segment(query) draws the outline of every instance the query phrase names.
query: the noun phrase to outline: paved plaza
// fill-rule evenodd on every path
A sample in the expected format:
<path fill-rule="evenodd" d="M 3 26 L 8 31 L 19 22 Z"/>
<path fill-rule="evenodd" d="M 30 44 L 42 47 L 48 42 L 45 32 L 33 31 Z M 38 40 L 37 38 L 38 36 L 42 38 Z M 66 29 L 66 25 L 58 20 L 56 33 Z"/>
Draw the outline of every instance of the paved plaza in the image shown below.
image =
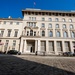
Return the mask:
<path fill-rule="evenodd" d="M 28 55 L 11 55 L 13 56 L 9 55 L 0 55 L 0 75 L 75 75 L 75 57 L 59 57 L 57 56 L 58 57 L 54 56 L 42 56 Z"/>

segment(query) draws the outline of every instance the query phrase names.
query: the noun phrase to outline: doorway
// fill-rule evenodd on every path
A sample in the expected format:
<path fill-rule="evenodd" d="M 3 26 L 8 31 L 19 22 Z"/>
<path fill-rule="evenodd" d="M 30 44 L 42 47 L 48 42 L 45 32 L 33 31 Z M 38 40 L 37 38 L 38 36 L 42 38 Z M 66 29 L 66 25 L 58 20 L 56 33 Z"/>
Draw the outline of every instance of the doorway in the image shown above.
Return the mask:
<path fill-rule="evenodd" d="M 35 41 L 33 40 L 27 40 L 27 50 L 31 53 L 35 53 Z"/>

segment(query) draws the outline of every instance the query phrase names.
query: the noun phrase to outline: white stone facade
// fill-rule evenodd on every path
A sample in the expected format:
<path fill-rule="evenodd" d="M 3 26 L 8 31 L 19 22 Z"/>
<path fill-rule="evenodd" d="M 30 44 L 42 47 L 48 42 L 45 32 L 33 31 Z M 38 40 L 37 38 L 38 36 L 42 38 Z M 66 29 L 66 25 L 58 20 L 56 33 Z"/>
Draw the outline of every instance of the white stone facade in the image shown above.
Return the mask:
<path fill-rule="evenodd" d="M 2 51 L 6 51 L 14 49 L 18 50 L 22 53 L 29 54 L 35 54 L 37 50 L 38 54 L 41 53 L 45 52 L 48 55 L 58 55 L 64 52 L 68 52 L 70 51 L 74 53 L 75 51 L 75 47 L 74 49 L 75 43 L 75 14 L 74 12 L 70 12 L 54 11 L 38 10 L 22 10 L 23 16 L 24 16 L 23 19 L 4 18 L 1 18 L 0 21 L 0 33 L 1 33 L 0 37 L 1 43 L 5 43 L 2 45 L 0 45 L 0 50 Z"/>

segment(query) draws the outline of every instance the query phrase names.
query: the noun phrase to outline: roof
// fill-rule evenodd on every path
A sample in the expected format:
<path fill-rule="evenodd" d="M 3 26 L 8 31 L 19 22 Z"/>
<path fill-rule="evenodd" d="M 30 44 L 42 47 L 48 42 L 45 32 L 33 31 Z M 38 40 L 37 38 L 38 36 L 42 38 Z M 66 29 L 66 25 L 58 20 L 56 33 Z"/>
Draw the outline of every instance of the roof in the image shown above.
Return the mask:
<path fill-rule="evenodd" d="M 22 21 L 22 19 L 20 18 L 0 18 L 0 20 L 15 20 Z"/>
<path fill-rule="evenodd" d="M 24 14 L 24 12 L 37 12 L 50 13 L 71 13 L 75 14 L 74 10 L 73 12 L 71 11 L 64 11 L 60 10 L 62 11 L 57 10 L 59 11 L 55 10 L 43 10 L 39 9 L 41 10 L 35 9 L 26 9 L 28 10 L 24 9 L 26 10 L 22 10 L 22 14 Z"/>

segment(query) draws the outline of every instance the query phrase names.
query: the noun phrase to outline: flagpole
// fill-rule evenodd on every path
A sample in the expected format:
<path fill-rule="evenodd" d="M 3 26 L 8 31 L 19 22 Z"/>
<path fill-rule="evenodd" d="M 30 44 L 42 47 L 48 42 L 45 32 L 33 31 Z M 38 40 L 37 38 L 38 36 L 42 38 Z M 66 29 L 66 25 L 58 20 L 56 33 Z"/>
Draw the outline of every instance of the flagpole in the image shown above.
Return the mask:
<path fill-rule="evenodd" d="M 35 7 L 36 3 L 34 1 L 33 6 L 33 10 Z"/>

